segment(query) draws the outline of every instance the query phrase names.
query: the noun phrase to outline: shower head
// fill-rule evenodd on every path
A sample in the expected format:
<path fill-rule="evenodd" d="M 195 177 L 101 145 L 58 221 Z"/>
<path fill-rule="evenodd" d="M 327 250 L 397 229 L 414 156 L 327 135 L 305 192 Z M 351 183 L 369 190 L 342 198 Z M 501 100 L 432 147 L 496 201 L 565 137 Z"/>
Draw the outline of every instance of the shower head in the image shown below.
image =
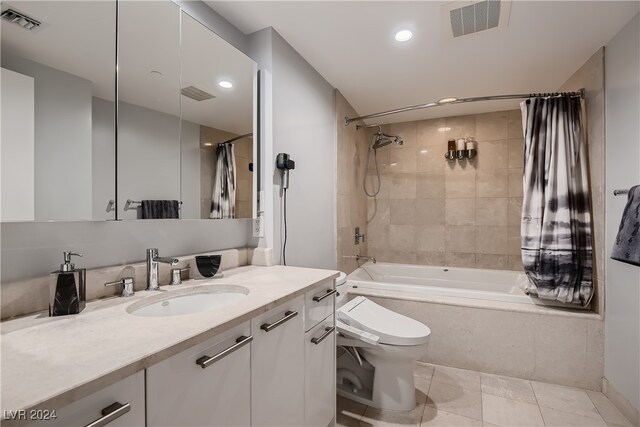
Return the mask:
<path fill-rule="evenodd" d="M 371 148 L 375 150 L 379 149 L 392 143 L 395 143 L 399 145 L 403 145 L 403 139 L 399 136 L 388 135 L 379 131 L 375 136 L 375 139 L 373 143 Z"/>

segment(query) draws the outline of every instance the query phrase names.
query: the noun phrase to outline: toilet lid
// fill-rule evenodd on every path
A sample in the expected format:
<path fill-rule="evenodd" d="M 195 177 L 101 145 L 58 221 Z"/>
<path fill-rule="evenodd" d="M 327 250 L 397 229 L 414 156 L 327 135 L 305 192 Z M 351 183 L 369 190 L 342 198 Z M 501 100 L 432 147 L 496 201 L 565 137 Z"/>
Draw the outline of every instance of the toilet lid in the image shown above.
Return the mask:
<path fill-rule="evenodd" d="M 355 298 L 340 308 L 337 312 L 338 319 L 351 326 L 379 336 L 381 344 L 385 344 L 402 346 L 415 345 L 426 343 L 431 332 L 429 328 L 420 322 L 385 308 L 371 301 L 364 297 L 360 296 Z"/>

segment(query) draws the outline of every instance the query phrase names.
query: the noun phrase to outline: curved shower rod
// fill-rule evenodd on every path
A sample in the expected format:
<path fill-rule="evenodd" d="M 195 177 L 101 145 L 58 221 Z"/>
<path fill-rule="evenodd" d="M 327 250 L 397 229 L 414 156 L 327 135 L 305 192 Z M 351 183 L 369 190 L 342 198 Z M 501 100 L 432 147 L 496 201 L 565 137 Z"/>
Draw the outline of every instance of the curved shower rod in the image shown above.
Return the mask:
<path fill-rule="evenodd" d="M 345 127 L 354 121 L 363 120 L 410 111 L 429 108 L 446 105 L 483 101 L 496 100 L 521 99 L 535 97 L 566 96 L 579 97 L 584 99 L 586 94 L 585 89 L 582 88 L 575 92 L 534 93 L 524 94 L 500 95 L 465 98 L 444 98 L 438 101 L 401 108 L 367 115 L 353 118 L 345 117 Z"/>

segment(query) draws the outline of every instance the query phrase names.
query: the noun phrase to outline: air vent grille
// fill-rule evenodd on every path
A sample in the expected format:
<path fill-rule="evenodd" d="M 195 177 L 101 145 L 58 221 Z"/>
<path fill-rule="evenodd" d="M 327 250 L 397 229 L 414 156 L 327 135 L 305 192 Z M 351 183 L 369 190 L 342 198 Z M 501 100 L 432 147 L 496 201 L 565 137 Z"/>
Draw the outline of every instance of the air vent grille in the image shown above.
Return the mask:
<path fill-rule="evenodd" d="M 215 98 L 215 96 L 204 91 L 194 86 L 189 86 L 181 89 L 181 94 L 197 101 L 203 101 Z"/>
<path fill-rule="evenodd" d="M 454 37 L 458 37 L 498 27 L 500 23 L 501 7 L 501 0 L 485 0 L 473 4 L 450 10 L 449 15 L 452 33 Z"/>
<path fill-rule="evenodd" d="M 12 9 L 7 9 L 1 12 L 0 17 L 5 20 L 18 25 L 28 30 L 34 30 L 42 24 L 38 21 L 23 14 Z"/>

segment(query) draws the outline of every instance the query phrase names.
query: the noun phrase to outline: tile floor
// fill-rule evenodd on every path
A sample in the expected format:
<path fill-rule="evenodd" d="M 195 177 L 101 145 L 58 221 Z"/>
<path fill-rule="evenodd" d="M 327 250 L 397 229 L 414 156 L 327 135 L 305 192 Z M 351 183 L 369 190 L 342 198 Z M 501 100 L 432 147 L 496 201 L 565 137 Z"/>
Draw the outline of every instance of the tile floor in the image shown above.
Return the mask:
<path fill-rule="evenodd" d="M 555 427 L 578 426 L 584 427 L 609 426 L 632 426 L 629 422 L 602 393 L 515 378 L 507 377 L 417 362 L 414 373 L 418 406 L 413 411 L 404 413 L 381 411 L 339 396 L 337 402 L 337 426 L 457 426 L 484 427 L 497 426 L 544 426 Z"/>

